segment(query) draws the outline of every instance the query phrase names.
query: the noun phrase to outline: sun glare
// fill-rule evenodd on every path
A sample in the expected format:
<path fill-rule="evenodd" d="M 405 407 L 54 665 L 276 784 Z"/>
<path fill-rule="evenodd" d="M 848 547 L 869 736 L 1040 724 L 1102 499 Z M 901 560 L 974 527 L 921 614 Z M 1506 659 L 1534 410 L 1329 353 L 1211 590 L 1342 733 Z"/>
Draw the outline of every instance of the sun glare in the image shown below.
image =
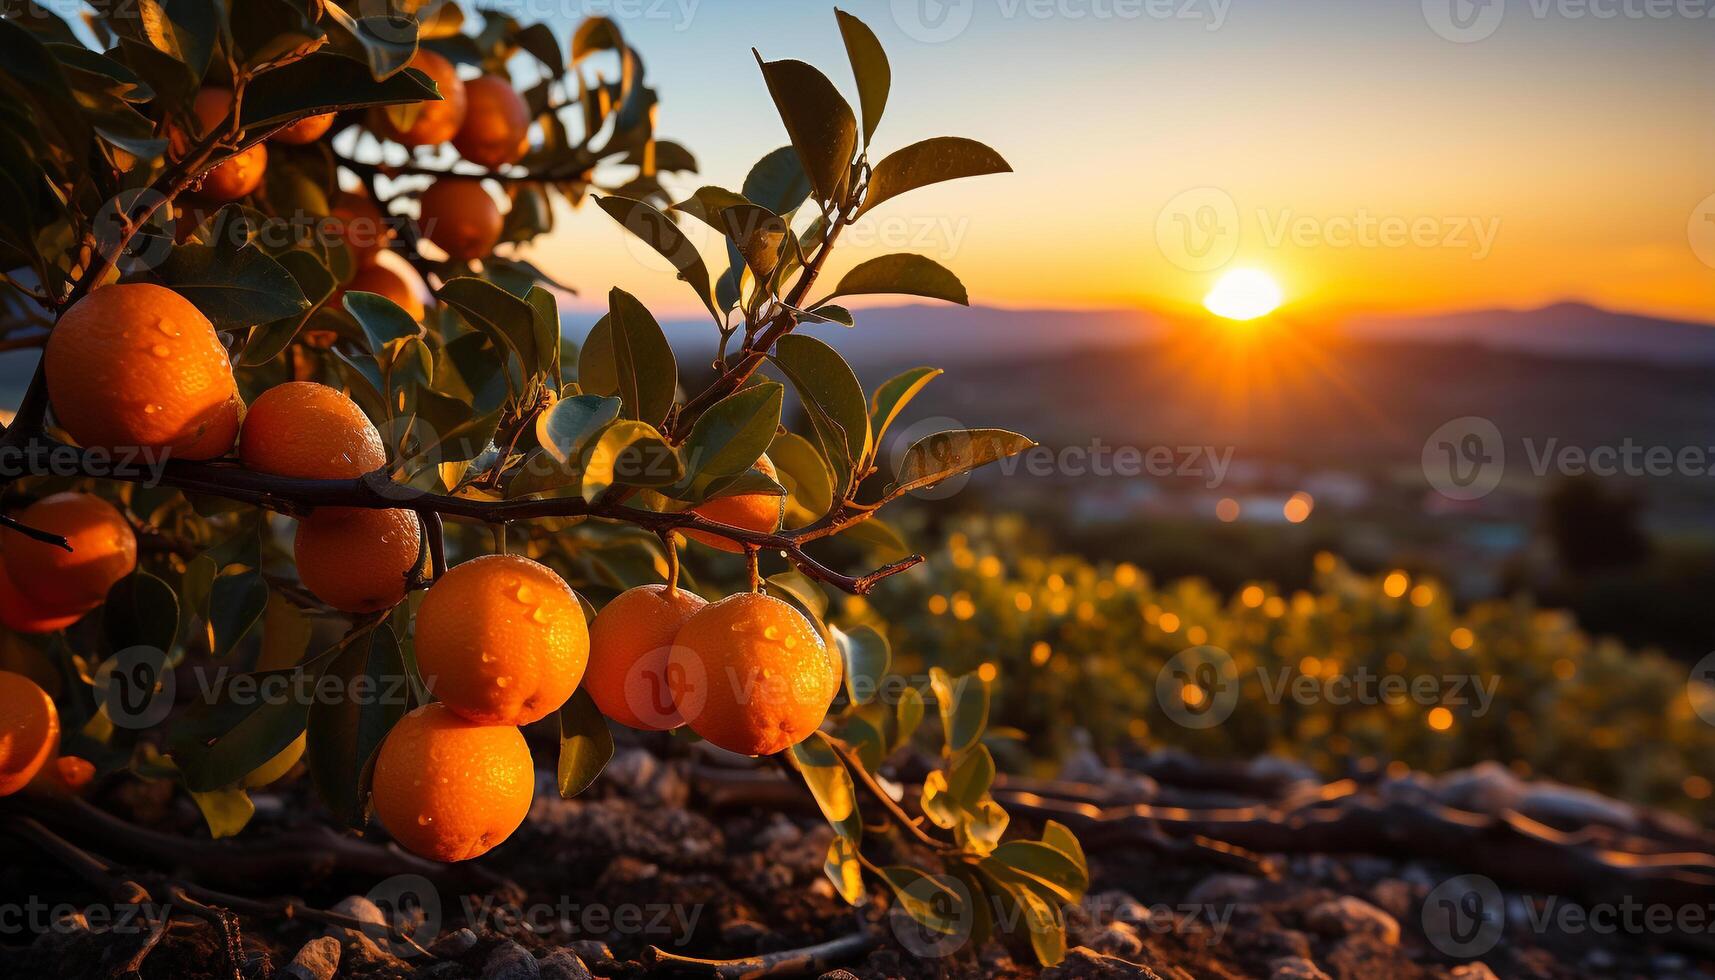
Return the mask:
<path fill-rule="evenodd" d="M 1280 288 L 1271 276 L 1259 270 L 1243 269 L 1230 272 L 1220 278 L 1204 300 L 1204 305 L 1210 312 L 1227 319 L 1242 321 L 1255 319 L 1271 313 L 1280 306 L 1283 298 Z"/>

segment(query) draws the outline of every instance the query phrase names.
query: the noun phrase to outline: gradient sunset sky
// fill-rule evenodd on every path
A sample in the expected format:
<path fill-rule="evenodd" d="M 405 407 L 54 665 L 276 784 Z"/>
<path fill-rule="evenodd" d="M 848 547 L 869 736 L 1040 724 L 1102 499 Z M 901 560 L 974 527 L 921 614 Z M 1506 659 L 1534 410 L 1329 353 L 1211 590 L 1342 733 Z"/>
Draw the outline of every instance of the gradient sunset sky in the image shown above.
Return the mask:
<path fill-rule="evenodd" d="M 833 271 L 884 251 L 920 251 L 954 268 L 979 304 L 1033 308 L 1167 308 L 1195 306 L 1223 271 L 1259 267 L 1279 279 L 1292 311 L 1310 318 L 1373 310 L 1433 311 L 1578 300 L 1657 315 L 1715 320 L 1715 0 L 1353 0 L 850 0 L 842 5 L 874 27 L 893 59 L 894 95 L 876 141 L 882 152 L 937 134 L 974 137 L 1000 149 L 1017 171 L 924 190 L 885 205 L 851 230 Z M 787 141 L 750 53 L 812 61 L 856 101 L 830 3 L 794 0 L 619 0 L 615 17 L 644 58 L 663 100 L 659 131 L 697 154 L 703 173 L 672 186 L 679 197 L 705 182 L 737 188 L 753 160 Z M 600 303 L 611 284 L 635 291 L 663 316 L 692 315 L 695 302 L 669 271 L 594 207 L 565 216 L 539 262 L 584 292 L 578 305 Z M 539 0 L 521 10 L 568 35 L 577 18 Z"/>

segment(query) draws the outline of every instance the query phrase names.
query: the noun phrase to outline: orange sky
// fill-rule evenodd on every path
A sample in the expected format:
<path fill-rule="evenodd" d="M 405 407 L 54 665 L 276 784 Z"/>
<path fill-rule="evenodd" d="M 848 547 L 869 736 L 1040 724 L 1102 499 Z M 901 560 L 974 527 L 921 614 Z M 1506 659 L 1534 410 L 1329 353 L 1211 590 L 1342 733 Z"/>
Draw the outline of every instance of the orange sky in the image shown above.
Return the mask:
<path fill-rule="evenodd" d="M 978 304 L 1044 308 L 1166 307 L 1197 303 L 1222 271 L 1241 266 L 1265 269 L 1280 280 L 1293 310 L 1322 318 L 1357 310 L 1426 310 L 1539 305 L 1569 299 L 1657 315 L 1715 319 L 1715 19 L 1590 18 L 1517 3 L 1490 37 L 1464 44 L 1436 35 L 1419 2 L 1231 1 L 1179 18 L 1091 14 L 1128 8 L 1066 0 L 1031 7 L 1022 0 L 949 0 L 970 14 L 962 31 L 932 43 L 887 0 L 847 4 L 874 27 L 893 57 L 895 101 L 877 137 L 883 151 L 930 135 L 968 135 L 996 146 L 1018 172 L 921 191 L 883 206 L 850 234 L 833 271 L 886 251 L 921 251 L 958 271 Z M 705 172 L 680 191 L 706 181 L 736 188 L 753 159 L 785 140 L 747 48 L 813 61 L 851 91 L 829 4 L 762 1 L 699 6 L 680 20 L 642 18 L 625 23 L 663 97 L 661 130 L 697 152 Z M 660 263 L 592 207 L 565 219 L 540 261 L 597 301 L 611 284 L 636 291 L 664 316 L 688 314 L 696 304 Z"/>

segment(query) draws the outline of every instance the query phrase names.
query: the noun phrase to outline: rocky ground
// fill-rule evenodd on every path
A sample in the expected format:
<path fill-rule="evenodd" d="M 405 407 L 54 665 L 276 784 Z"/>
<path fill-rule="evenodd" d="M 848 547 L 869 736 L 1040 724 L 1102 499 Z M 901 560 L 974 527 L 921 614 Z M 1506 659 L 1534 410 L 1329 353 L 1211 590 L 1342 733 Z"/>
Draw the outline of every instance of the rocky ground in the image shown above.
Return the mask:
<path fill-rule="evenodd" d="M 838 899 L 821 871 L 831 832 L 776 770 L 733 770 L 694 752 L 667 760 L 630 746 L 583 798 L 562 801 L 546 780 L 524 829 L 474 867 L 445 871 L 364 843 L 349 853 L 337 849 L 303 780 L 259 801 L 257 820 L 234 847 L 198 841 L 199 818 L 181 797 L 135 785 L 106 787 L 91 807 L 22 816 L 16 804 L 0 812 L 0 976 L 202 978 L 470 978 L 520 980 L 679 973 L 856 977 L 1003 976 L 1218 978 L 1426 978 L 1715 977 L 1715 842 L 1702 828 L 1561 787 L 1523 783 L 1492 766 L 1442 777 L 1362 778 L 1330 786 L 1276 759 L 1223 767 L 1174 756 L 1142 756 L 1120 771 L 1077 759 L 1058 781 L 1007 781 L 995 792 L 1025 830 L 1051 815 L 1078 828 L 1091 856 L 1091 895 L 1067 914 L 1072 949 L 1063 965 L 1044 972 L 995 943 L 931 942 L 891 918 L 879 900 L 855 912 Z M 73 840 L 98 863 L 84 867 L 51 844 Z M 115 887 L 142 886 L 149 902 L 117 902 Z M 720 968 L 673 958 L 754 959 Z M 305 901 L 289 910 L 275 899 L 287 893 Z"/>

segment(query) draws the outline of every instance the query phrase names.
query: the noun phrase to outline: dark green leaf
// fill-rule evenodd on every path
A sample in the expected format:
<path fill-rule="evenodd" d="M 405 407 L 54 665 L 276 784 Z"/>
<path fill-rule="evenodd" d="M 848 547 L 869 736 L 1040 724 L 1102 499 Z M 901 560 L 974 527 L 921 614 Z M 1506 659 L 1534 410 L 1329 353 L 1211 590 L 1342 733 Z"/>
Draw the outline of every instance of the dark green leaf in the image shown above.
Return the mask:
<path fill-rule="evenodd" d="M 707 480 L 738 475 L 749 470 L 769 447 L 779 423 L 783 398 L 783 387 L 777 383 L 767 382 L 746 387 L 715 404 L 699 416 L 683 445 L 683 451 L 687 464 L 687 480 Z"/>
<path fill-rule="evenodd" d="M 645 422 L 623 419 L 610 424 L 588 443 L 582 463 L 584 499 L 593 501 L 612 486 L 655 487 L 669 486 L 681 480 L 683 470 L 679 457 L 658 430 Z"/>
<path fill-rule="evenodd" d="M 795 150 L 790 145 L 771 152 L 757 162 L 747 176 L 742 188 L 742 199 L 763 207 L 776 214 L 786 215 L 795 211 L 812 193 L 812 184 Z M 710 221 L 719 230 L 724 230 Z"/>
<path fill-rule="evenodd" d="M 813 732 L 810 736 L 790 749 L 790 757 L 802 776 L 826 819 L 839 835 L 854 842 L 861 840 L 863 825 L 862 816 L 857 807 L 855 789 L 851 775 L 823 732 Z"/>
<path fill-rule="evenodd" d="M 549 410 L 539 415 L 536 424 L 538 443 L 555 459 L 563 464 L 580 460 L 588 440 L 618 417 L 621 405 L 618 398 L 586 394 L 562 399 Z"/>
<path fill-rule="evenodd" d="M 210 600 L 210 614 L 215 640 L 213 653 L 216 658 L 224 658 L 243 637 L 260 621 L 268 600 L 268 586 L 259 572 L 251 571 L 217 578 L 213 582 Z"/>
<path fill-rule="evenodd" d="M 794 60 L 764 62 L 758 53 L 757 58 L 768 88 L 818 200 L 825 205 L 839 200 L 845 188 L 856 146 L 857 125 L 851 109 L 830 81 L 810 64 Z M 754 203 L 764 204 L 746 194 Z"/>
<path fill-rule="evenodd" d="M 318 794 L 341 823 L 355 827 L 363 823 L 367 794 L 365 772 L 385 737 L 407 710 L 411 691 L 399 642 L 386 622 L 369 631 L 369 635 L 352 640 L 332 661 L 320 676 L 338 679 L 338 685 L 317 685 L 317 691 L 332 690 L 340 697 L 317 696 L 308 711 L 306 761 Z"/>
<path fill-rule="evenodd" d="M 958 137 L 942 137 L 922 141 L 898 150 L 875 165 L 860 214 L 908 191 L 936 183 L 974 176 L 1011 172 L 1011 167 L 998 153 L 980 142 Z"/>
<path fill-rule="evenodd" d="M 690 285 L 718 324 L 723 318 L 715 304 L 708 270 L 696 248 L 670 217 L 644 202 L 617 196 L 597 197 L 597 204 L 613 218 L 669 261 L 678 272 L 678 278 Z"/>
<path fill-rule="evenodd" d="M 134 646 L 150 646 L 165 653 L 173 648 L 179 626 L 179 601 L 171 586 L 161 579 L 142 571 L 137 571 L 114 585 L 108 594 L 103 610 L 103 625 L 109 647 L 115 651 Z"/>
<path fill-rule="evenodd" d="M 882 117 L 888 99 L 891 83 L 891 69 L 885 52 L 872 30 L 858 18 L 843 11 L 836 9 L 836 16 L 858 87 L 863 118 L 863 134 L 865 145 L 869 143 Z"/>
<path fill-rule="evenodd" d="M 620 397 L 627 417 L 654 424 L 660 423 L 672 408 L 677 388 L 677 368 L 672 349 L 656 319 L 644 305 L 629 293 L 617 288 L 611 291 L 606 342 L 611 353 L 616 394 Z M 593 332 L 580 361 L 580 369 L 586 357 L 593 361 L 601 355 L 600 342 Z"/>
<path fill-rule="evenodd" d="M 832 508 L 834 478 L 826 460 L 811 442 L 794 433 L 781 431 L 774 438 L 768 450 L 768 454 L 777 471 L 779 481 L 789 494 L 786 523 L 793 528 L 806 526 L 826 514 Z"/>
<path fill-rule="evenodd" d="M 876 695 L 891 665 L 891 651 L 887 640 L 869 625 L 860 625 L 848 631 L 836 630 L 834 634 L 845 663 L 845 680 L 851 702 L 858 704 L 870 703 Z"/>
<path fill-rule="evenodd" d="M 466 276 L 452 279 L 443 285 L 435 296 L 457 312 L 472 326 L 492 337 L 496 343 L 508 346 L 517 354 L 525 376 L 533 376 L 540 368 L 542 359 L 536 343 L 535 311 L 527 302 L 487 280 Z"/>
<path fill-rule="evenodd" d="M 932 667 L 930 672 L 932 689 L 942 721 L 947 748 L 952 753 L 964 752 L 976 744 L 986 726 L 989 707 L 989 693 L 987 685 L 974 673 L 954 678 L 940 667 Z"/>
<path fill-rule="evenodd" d="M 417 69 L 405 69 L 378 83 L 372 76 L 369 65 L 337 54 L 319 53 L 259 76 L 248 87 L 243 105 L 243 129 L 255 133 L 280 123 L 342 109 L 406 104 L 438 99 L 433 83 Z"/>
<path fill-rule="evenodd" d="M 939 264 L 923 256 L 907 253 L 898 253 L 869 260 L 848 271 L 828 299 L 841 296 L 890 294 L 919 296 L 951 302 L 961 305 L 969 305 L 968 292 L 954 274 Z"/>
<path fill-rule="evenodd" d="M 724 235 L 726 231 L 722 213 L 728 208 L 748 204 L 743 196 L 723 188 L 712 186 L 702 186 L 687 199 L 673 205 L 671 209 L 690 215 L 702 221 Z"/>
<path fill-rule="evenodd" d="M 401 13 L 356 17 L 351 16 L 337 5 L 329 5 L 327 9 L 340 29 L 339 43 L 352 45 L 361 51 L 375 81 L 385 81 L 404 68 L 417 52 L 417 26 L 415 19 Z"/>
<path fill-rule="evenodd" d="M 723 230 L 758 280 L 766 283 L 780 261 L 780 249 L 788 234 L 788 228 L 784 220 L 761 206 L 745 203 L 729 207 L 722 212 Z"/>
<path fill-rule="evenodd" d="M 221 330 L 246 330 L 253 326 L 302 314 L 312 308 L 289 269 L 254 246 L 235 248 L 225 243 L 214 245 L 187 245 L 176 247 L 154 273 L 160 281 L 189 300 Z"/>
<path fill-rule="evenodd" d="M 368 340 L 371 352 L 382 352 L 390 341 L 419 337 L 423 329 L 405 310 L 392 300 L 377 294 L 360 291 L 347 291 L 342 298 L 342 305 L 358 322 Z"/>
<path fill-rule="evenodd" d="M 890 497 L 935 484 L 953 476 L 1033 448 L 1037 444 L 1024 436 L 1001 429 L 974 429 L 942 432 L 923 438 L 908 449 L 901 463 L 894 483 L 887 492 Z"/>
<path fill-rule="evenodd" d="M 842 492 L 853 468 L 868 457 L 872 446 L 867 400 L 853 370 L 834 349 L 817 339 L 801 334 L 787 334 L 777 342 L 774 359 L 791 382 L 810 415 L 821 441 L 824 454 L 836 464 L 837 484 Z"/>
<path fill-rule="evenodd" d="M 920 367 L 904 372 L 890 379 L 877 388 L 872 396 L 871 423 L 875 440 L 881 442 L 894 421 L 910 401 L 930 382 L 944 373 L 940 368 Z"/>
<path fill-rule="evenodd" d="M 558 765 L 558 784 L 561 797 L 570 799 L 584 791 L 599 775 L 614 753 L 614 742 L 606 720 L 600 713 L 587 689 L 579 688 L 558 712 L 560 727 L 560 751 Z"/>

